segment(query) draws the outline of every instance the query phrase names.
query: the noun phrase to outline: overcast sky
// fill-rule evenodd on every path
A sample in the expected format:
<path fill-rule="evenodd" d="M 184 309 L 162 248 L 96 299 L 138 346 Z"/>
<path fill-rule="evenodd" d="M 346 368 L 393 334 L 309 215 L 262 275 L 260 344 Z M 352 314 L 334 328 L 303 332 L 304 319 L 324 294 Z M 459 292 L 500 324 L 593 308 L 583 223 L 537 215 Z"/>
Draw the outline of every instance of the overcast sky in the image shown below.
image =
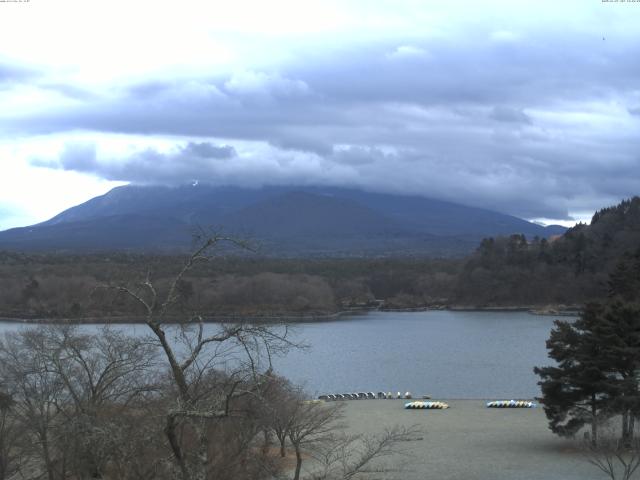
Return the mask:
<path fill-rule="evenodd" d="M 589 218 L 595 210 L 640 193 L 640 3 L 591 0 L 566 1 L 301 1 L 127 1 L 0 1 L 0 229 L 36 223 L 123 183 L 180 184 L 190 182 L 251 186 L 282 184 L 343 185 L 377 191 L 415 194 L 493 209 L 529 219 L 569 224 Z"/>

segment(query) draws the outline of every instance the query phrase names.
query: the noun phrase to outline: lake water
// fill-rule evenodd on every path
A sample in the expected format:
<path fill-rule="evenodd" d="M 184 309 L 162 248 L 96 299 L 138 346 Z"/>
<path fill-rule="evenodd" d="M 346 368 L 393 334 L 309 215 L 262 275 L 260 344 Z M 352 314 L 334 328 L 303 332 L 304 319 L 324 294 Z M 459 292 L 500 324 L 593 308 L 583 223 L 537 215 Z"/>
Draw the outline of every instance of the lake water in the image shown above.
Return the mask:
<path fill-rule="evenodd" d="M 553 325 L 554 317 L 532 315 L 525 312 L 428 311 L 407 313 L 377 312 L 342 318 L 336 321 L 296 324 L 296 339 L 309 345 L 309 349 L 302 351 L 292 351 L 285 357 L 273 360 L 277 371 L 298 383 L 304 384 L 307 390 L 312 394 L 369 391 L 410 391 L 416 396 L 427 394 L 441 398 L 530 398 L 540 394 L 532 367 L 551 364 L 546 352 L 545 342 Z M 0 332 L 22 328 L 20 324 L 0 323 Z M 121 327 L 137 333 L 147 332 L 143 325 Z M 95 325 L 82 328 L 95 329 Z"/>

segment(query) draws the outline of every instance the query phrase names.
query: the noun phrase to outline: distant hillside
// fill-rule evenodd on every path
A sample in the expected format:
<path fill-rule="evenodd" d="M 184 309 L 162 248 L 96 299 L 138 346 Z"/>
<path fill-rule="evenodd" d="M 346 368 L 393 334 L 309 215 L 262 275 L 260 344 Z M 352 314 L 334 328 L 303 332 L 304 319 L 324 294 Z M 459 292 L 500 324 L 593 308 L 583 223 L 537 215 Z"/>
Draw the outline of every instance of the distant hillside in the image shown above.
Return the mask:
<path fill-rule="evenodd" d="M 535 304 L 544 301 L 551 303 L 581 303 L 602 298 L 607 294 L 609 275 L 617 265 L 640 253 L 640 197 L 634 197 L 614 206 L 595 212 L 590 225 L 580 224 L 568 230 L 564 235 L 552 242 L 544 240 L 529 242 L 519 236 L 484 239 L 475 253 L 468 260 L 459 277 L 456 296 L 461 303 L 504 304 Z"/>
<path fill-rule="evenodd" d="M 517 234 L 484 238 L 473 253 L 463 258 L 426 258 L 404 257 L 374 258 L 353 255 L 347 258 L 296 258 L 221 256 L 194 269 L 181 285 L 182 305 L 210 315 L 262 315 L 285 314 L 324 315 L 355 308 L 383 306 L 387 308 L 532 308 L 549 311 L 563 305 L 575 308 L 587 302 L 604 298 L 609 292 L 610 271 L 637 272 L 640 265 L 640 198 L 634 198 L 597 212 L 590 225 L 579 225 L 554 240 Z M 184 260 L 182 255 L 158 255 L 124 251 L 86 254 L 0 252 L 0 316 L 19 318 L 114 318 L 124 320 L 141 313 L 135 306 L 114 298 L 96 287 L 107 282 L 126 282 L 142 278 L 149 272 L 161 285 L 167 285 Z M 339 244 L 362 252 L 363 231 L 373 239 L 379 236 L 398 245 L 409 234 L 402 230 L 406 224 L 390 213 L 385 214 L 348 196 L 317 200 L 317 193 L 292 191 L 266 198 L 240 208 L 236 218 L 249 220 L 261 236 L 273 231 L 272 225 L 284 225 L 283 235 L 306 240 L 306 245 L 319 249 L 343 239 Z M 78 243 L 116 247 L 148 244 L 150 235 L 158 248 L 178 241 L 167 233 L 189 223 L 120 212 L 116 215 L 82 220 L 47 222 L 34 230 L 42 241 L 51 242 L 51 230 L 67 241 L 76 230 Z M 451 237 L 424 236 L 433 242 Z M 322 236 L 331 231 L 342 231 L 340 236 Z M 637 296 L 637 284 L 625 284 Z M 615 269 L 619 263 L 627 268 Z"/>
<path fill-rule="evenodd" d="M 0 232 L 0 248 L 29 251 L 94 251 L 117 250 L 144 251 L 177 251 L 189 249 L 195 227 L 223 227 L 225 232 L 256 238 L 262 243 L 262 254 L 285 256 L 381 256 L 404 255 L 458 256 L 471 252 L 483 237 L 516 234 L 544 238 L 564 232 L 563 226 L 543 227 L 515 217 L 487 210 L 419 197 L 384 194 L 329 187 L 270 187 L 255 189 L 199 185 L 176 187 L 150 186 L 123 186 L 63 212 L 41 224 Z"/>
<path fill-rule="evenodd" d="M 631 253 L 640 248 L 640 197 L 636 196 L 623 201 L 617 205 L 601 209 L 595 213 L 591 221 L 590 225 L 580 224 L 567 231 L 560 242 L 554 243 L 554 253 L 559 261 L 571 264 L 579 271 L 589 271 L 610 270 L 624 254 Z"/>

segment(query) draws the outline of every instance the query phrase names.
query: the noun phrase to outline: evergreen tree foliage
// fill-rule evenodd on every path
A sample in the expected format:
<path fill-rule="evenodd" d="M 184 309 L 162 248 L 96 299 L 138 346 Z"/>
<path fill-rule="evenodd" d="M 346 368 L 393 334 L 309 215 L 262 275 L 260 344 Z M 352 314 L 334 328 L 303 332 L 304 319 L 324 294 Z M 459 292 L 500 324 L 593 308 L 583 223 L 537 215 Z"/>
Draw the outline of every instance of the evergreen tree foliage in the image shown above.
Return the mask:
<path fill-rule="evenodd" d="M 629 302 L 640 289 L 640 248 L 640 197 L 634 197 L 614 206 L 603 209 L 595 213 L 590 225 L 579 223 L 560 237 L 545 239 L 528 239 L 520 235 L 484 239 L 475 253 L 466 261 L 458 277 L 455 295 L 458 302 L 464 304 L 490 305 L 580 304 L 585 304 L 594 300 L 604 301 L 610 293 L 607 287 L 613 288 Z M 613 274 L 609 285 L 606 280 L 609 274 Z M 490 288 L 485 288 L 487 281 L 491 282 Z M 629 277 L 635 277 L 636 281 L 630 282 Z"/>
<path fill-rule="evenodd" d="M 560 436 L 572 436 L 586 425 L 591 425 L 591 440 L 597 442 L 597 424 L 606 410 L 612 394 L 611 386 L 606 371 L 603 367 L 599 340 L 594 333 L 595 326 L 602 311 L 602 306 L 590 303 L 585 309 L 581 318 L 577 322 L 556 321 L 547 344 L 550 358 L 557 362 L 557 366 L 535 367 L 533 371 L 541 377 L 542 403 L 552 431 Z"/>
<path fill-rule="evenodd" d="M 587 424 L 591 425 L 593 442 L 597 442 L 597 423 L 615 414 L 622 417 L 622 441 L 627 444 L 632 440 L 635 418 L 640 416 L 640 302 L 640 250 L 633 255 L 628 255 L 616 266 L 609 279 L 609 295 L 605 302 L 588 304 L 576 322 L 558 321 L 547 343 L 550 358 L 558 362 L 556 366 L 533 369 L 541 378 L 542 400 L 551 430 L 560 435 L 571 436 Z"/>
<path fill-rule="evenodd" d="M 611 299 L 617 297 L 626 302 L 636 302 L 640 301 L 640 247 L 632 254 L 626 253 L 611 274 L 608 282 L 609 288 L 608 294 Z"/>

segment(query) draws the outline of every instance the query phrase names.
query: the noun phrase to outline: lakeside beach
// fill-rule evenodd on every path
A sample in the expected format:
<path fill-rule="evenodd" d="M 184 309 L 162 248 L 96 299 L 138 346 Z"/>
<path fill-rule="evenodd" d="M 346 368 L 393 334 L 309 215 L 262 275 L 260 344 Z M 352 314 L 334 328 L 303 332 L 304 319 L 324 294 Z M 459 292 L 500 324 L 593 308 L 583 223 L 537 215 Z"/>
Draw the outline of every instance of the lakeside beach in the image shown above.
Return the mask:
<path fill-rule="evenodd" d="M 435 479 L 460 480 L 592 480 L 602 479 L 604 475 L 588 462 L 581 452 L 579 442 L 559 438 L 549 431 L 543 408 L 521 409 L 486 409 L 486 400 L 445 400 L 451 407 L 446 410 L 404 410 L 405 400 L 365 400 L 346 402 L 344 419 L 350 433 L 367 435 L 381 433 L 385 427 L 419 425 L 424 432 L 415 439 L 402 445 L 403 454 L 387 460 L 387 465 L 401 465 L 401 471 L 386 472 L 372 478 L 415 480 Z"/>

